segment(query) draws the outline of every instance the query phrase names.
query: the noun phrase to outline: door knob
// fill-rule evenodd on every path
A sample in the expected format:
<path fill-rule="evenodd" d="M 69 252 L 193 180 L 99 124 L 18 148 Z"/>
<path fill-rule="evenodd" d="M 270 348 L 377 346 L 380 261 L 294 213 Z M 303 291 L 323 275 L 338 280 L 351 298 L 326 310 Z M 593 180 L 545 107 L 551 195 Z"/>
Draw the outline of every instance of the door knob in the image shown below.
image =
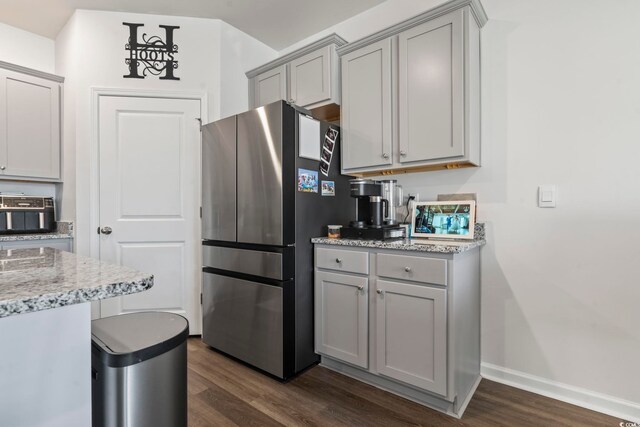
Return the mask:
<path fill-rule="evenodd" d="M 108 235 L 112 233 L 112 228 L 107 226 L 103 227 L 102 226 L 99 230 L 99 233 L 102 234 Z"/>

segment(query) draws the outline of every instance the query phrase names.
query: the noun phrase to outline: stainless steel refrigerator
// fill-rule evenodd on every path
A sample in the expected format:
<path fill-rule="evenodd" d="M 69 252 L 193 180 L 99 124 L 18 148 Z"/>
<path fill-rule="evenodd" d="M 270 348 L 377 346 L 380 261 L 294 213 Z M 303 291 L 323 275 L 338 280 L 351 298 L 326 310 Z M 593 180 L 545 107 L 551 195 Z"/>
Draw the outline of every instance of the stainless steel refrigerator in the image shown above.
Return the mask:
<path fill-rule="evenodd" d="M 340 135 L 338 126 L 321 121 L 309 120 L 305 112 L 280 101 L 247 112 L 211 123 L 203 127 L 203 195 L 202 218 L 203 242 L 203 341 L 211 347 L 281 379 L 287 379 L 318 361 L 318 356 L 314 353 L 313 276 L 313 249 L 310 238 L 326 234 L 326 225 L 347 223 L 353 216 L 353 203 L 349 196 L 349 177 L 340 175 Z"/>

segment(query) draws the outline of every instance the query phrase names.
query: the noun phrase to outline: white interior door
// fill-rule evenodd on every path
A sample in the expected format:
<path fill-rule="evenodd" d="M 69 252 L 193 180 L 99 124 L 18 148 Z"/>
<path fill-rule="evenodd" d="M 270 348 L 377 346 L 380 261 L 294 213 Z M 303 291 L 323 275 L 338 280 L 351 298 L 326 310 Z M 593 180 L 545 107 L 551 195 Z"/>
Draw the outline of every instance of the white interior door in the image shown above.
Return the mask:
<path fill-rule="evenodd" d="M 101 301 L 101 317 L 131 312 L 152 310 L 173 312 L 184 316 L 189 320 L 191 334 L 199 334 L 201 327 L 199 298 L 201 285 L 199 208 L 200 204 L 200 131 L 198 119 L 200 115 L 200 100 L 101 96 L 99 102 L 99 217 L 100 228 L 110 227 L 111 234 L 100 233 L 100 260 L 128 266 L 154 274 L 154 287 L 142 293 Z"/>

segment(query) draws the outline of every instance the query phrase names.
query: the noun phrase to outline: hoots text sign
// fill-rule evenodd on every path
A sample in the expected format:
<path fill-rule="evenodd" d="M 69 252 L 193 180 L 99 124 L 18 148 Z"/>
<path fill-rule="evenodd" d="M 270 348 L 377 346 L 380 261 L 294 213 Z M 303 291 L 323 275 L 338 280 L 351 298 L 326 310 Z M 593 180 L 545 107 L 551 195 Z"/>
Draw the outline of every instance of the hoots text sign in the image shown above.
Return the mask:
<path fill-rule="evenodd" d="M 174 70 L 178 68 L 178 61 L 174 58 L 178 51 L 178 47 L 174 42 L 173 33 L 175 29 L 179 29 L 179 26 L 158 25 L 165 30 L 165 40 L 158 36 L 149 36 L 144 32 L 141 37 L 142 41 L 138 41 L 138 28 L 144 26 L 144 24 L 123 22 L 123 25 L 128 26 L 130 35 L 128 42 L 125 47 L 129 57 L 124 60 L 129 69 L 129 74 L 122 77 L 127 78 L 145 78 L 149 73 L 153 75 L 160 75 L 159 79 L 166 80 L 181 80 L 174 75 Z"/>

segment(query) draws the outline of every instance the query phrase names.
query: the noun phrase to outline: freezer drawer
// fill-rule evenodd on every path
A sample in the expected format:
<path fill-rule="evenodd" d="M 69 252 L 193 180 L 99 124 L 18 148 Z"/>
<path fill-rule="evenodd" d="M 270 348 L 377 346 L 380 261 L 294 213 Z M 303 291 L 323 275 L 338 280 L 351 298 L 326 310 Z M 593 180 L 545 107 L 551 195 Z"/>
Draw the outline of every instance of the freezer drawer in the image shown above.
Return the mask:
<path fill-rule="evenodd" d="M 281 378 L 285 376 L 283 357 L 283 288 L 279 287 L 205 272 L 203 286 L 203 341 L 212 347 Z"/>
<path fill-rule="evenodd" d="M 283 280 L 283 255 L 280 253 L 224 247 L 203 245 L 203 265 L 207 267 L 237 272 L 257 276 L 278 280 Z"/>

